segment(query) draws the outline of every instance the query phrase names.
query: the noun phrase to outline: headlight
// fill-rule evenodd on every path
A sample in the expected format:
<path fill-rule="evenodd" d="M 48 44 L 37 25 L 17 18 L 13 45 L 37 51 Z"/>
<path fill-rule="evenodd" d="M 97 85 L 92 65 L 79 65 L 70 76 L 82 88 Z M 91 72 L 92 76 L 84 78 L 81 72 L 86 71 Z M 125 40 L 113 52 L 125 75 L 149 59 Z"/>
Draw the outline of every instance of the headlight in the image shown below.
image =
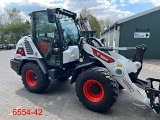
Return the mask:
<path fill-rule="evenodd" d="M 118 76 L 122 76 L 123 74 L 123 69 L 119 67 L 118 67 L 114 70 L 116 75 Z"/>

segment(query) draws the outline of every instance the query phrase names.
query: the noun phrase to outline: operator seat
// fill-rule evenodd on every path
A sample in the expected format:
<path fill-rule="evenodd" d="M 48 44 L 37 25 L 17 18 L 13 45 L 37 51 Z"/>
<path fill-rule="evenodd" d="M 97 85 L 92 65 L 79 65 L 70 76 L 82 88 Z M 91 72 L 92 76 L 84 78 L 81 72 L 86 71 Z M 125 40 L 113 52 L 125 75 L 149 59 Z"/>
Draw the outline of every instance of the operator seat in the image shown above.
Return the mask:
<path fill-rule="evenodd" d="M 47 35 L 47 33 L 45 33 L 45 35 L 43 39 L 41 39 L 40 43 L 39 41 L 39 46 L 45 57 L 48 57 L 50 53 L 51 49 L 51 44 Z"/>
<path fill-rule="evenodd" d="M 39 41 L 39 46 L 41 50 L 44 54 L 48 54 L 50 47 L 50 46 L 47 42 L 43 41 L 41 41 L 40 43 Z"/>

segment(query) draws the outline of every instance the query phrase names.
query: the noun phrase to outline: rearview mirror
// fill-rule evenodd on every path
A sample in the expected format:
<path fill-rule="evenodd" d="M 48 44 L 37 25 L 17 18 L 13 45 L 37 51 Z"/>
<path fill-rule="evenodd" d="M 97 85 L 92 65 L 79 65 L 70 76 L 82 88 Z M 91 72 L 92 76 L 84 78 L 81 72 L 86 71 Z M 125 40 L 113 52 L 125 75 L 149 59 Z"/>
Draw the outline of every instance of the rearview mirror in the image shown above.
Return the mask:
<path fill-rule="evenodd" d="M 56 15 L 54 14 L 54 10 L 52 9 L 47 9 L 47 11 L 48 19 L 49 23 L 55 23 L 56 21 Z"/>

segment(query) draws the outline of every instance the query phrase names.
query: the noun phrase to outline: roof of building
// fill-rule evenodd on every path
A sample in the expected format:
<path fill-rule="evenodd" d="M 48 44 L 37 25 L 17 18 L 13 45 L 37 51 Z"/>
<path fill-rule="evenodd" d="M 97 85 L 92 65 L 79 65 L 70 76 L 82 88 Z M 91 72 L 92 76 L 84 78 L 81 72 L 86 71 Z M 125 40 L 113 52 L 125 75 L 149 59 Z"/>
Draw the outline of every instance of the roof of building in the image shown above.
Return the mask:
<path fill-rule="evenodd" d="M 160 6 L 153 8 L 149 10 L 139 13 L 134 15 L 120 20 L 116 22 L 108 28 L 101 33 L 103 34 L 111 29 L 113 29 L 115 25 L 119 25 L 120 24 L 128 21 L 134 19 L 148 14 L 156 11 L 160 10 Z"/>

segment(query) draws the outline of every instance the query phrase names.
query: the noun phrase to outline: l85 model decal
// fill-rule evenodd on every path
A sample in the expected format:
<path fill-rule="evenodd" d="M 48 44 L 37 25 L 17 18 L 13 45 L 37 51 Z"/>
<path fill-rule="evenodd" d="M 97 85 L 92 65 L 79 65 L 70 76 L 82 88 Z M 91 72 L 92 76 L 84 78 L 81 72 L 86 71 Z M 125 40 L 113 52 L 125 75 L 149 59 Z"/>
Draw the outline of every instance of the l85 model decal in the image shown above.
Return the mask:
<path fill-rule="evenodd" d="M 130 91 L 131 92 L 135 91 L 134 90 L 128 82 L 123 78 L 121 79 L 123 79 L 123 83 L 127 86 Z"/>

